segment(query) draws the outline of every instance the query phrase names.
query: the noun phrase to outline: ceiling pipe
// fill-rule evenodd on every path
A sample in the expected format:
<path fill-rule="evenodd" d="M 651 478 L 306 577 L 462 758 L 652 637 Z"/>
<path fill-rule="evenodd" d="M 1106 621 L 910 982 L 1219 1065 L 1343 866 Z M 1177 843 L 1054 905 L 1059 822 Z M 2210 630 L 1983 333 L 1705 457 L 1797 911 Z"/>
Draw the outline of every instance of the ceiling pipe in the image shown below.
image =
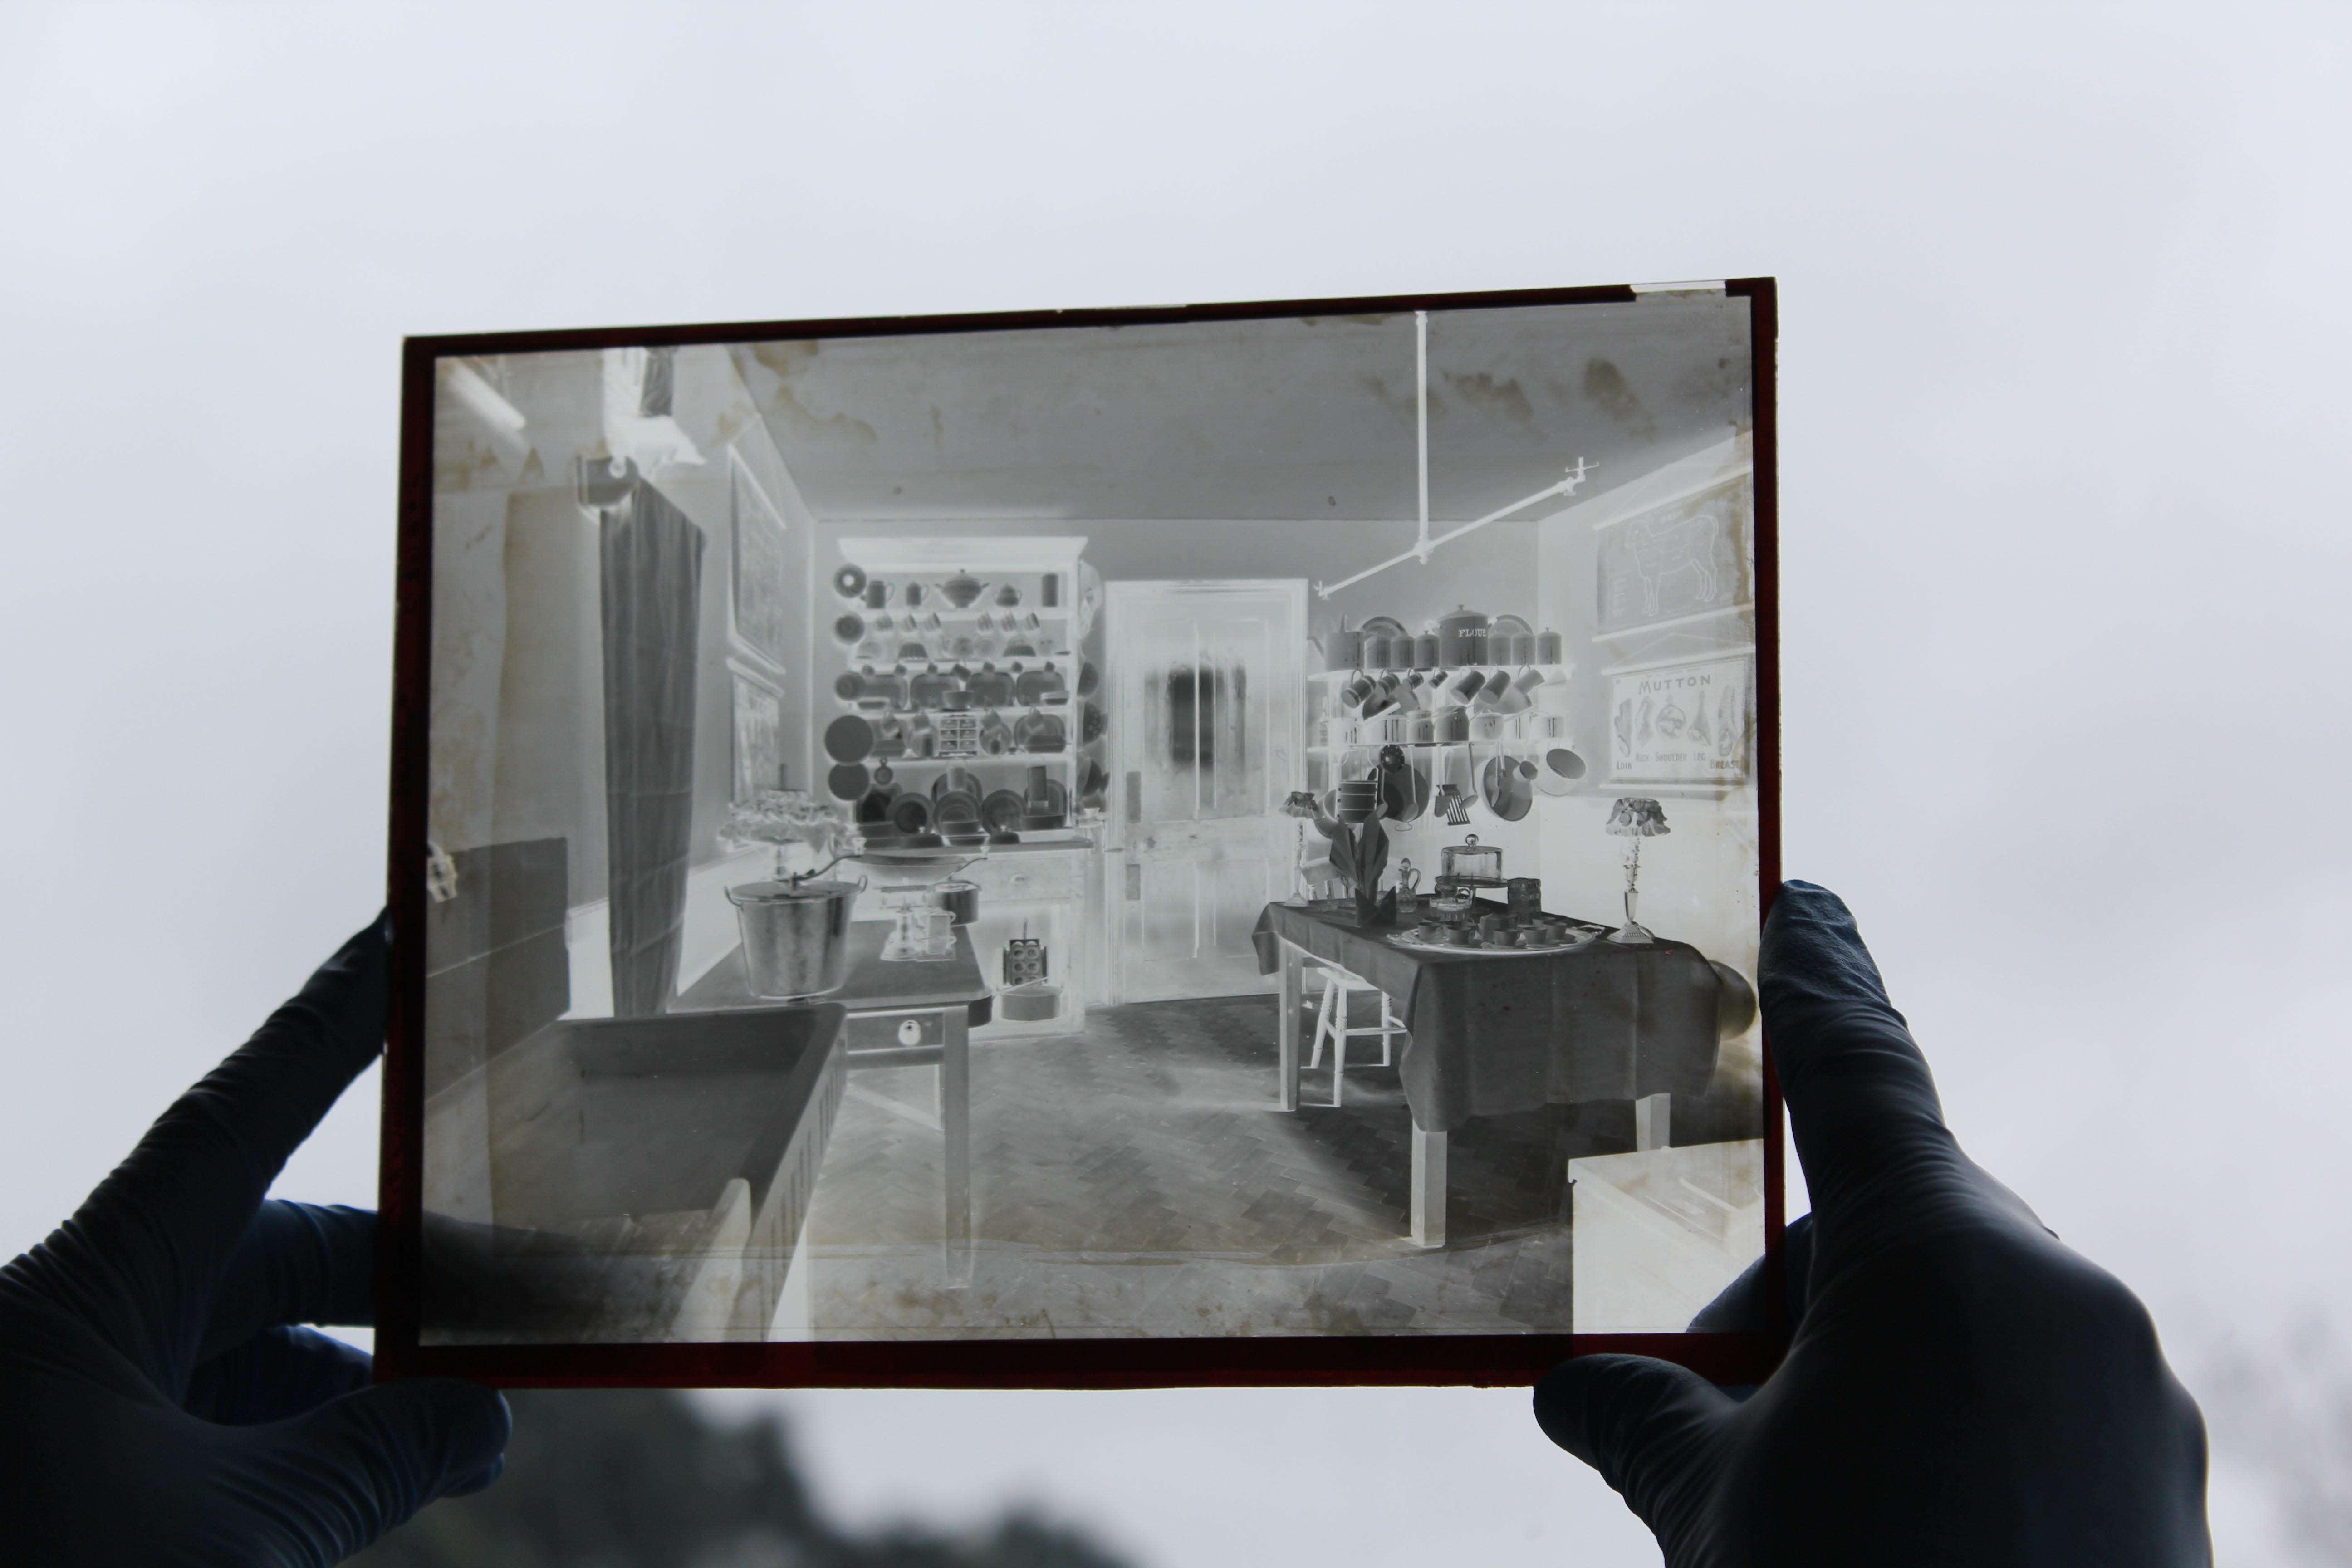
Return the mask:
<path fill-rule="evenodd" d="M 1421 563 L 1426 565 L 1433 547 L 1430 536 L 1427 340 L 1428 321 L 1426 310 L 1415 311 L 1416 343 L 1418 512 L 1419 521 L 1415 554 Z"/>
<path fill-rule="evenodd" d="M 1412 560 L 1426 564 L 1435 548 L 1554 496 L 1570 497 L 1593 468 L 1581 456 L 1562 480 L 1433 539 L 1430 532 L 1428 426 L 1427 311 L 1415 311 L 1416 353 L 1418 523 L 1416 543 L 1410 549 L 1338 583 L 1315 584 L 1316 596 L 1325 599 L 1395 565 Z"/>

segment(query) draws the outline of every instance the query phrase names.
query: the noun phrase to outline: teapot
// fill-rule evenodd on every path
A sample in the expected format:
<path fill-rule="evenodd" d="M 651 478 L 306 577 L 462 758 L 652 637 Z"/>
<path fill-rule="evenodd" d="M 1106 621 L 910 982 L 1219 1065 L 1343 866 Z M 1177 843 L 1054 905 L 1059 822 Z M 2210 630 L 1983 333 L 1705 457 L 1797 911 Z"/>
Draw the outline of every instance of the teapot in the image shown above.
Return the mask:
<path fill-rule="evenodd" d="M 965 572 L 960 572 L 939 584 L 939 593 L 956 609 L 967 608 L 978 600 L 990 585 Z"/>

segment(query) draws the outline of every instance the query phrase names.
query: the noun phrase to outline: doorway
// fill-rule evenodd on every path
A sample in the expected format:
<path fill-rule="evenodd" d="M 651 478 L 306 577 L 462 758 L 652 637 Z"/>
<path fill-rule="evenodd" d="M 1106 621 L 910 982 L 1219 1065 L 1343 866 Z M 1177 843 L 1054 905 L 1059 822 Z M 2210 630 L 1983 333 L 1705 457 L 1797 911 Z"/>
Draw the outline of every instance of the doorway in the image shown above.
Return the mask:
<path fill-rule="evenodd" d="M 1307 608 L 1305 581 L 1113 582 L 1105 584 L 1108 678 L 1113 694 L 1110 909 L 1111 1000 L 1120 1003 L 1247 994 L 1273 989 L 1276 979 L 1259 975 L 1251 936 L 1265 903 L 1287 892 L 1293 846 L 1280 806 L 1287 792 L 1301 785 L 1303 648 Z"/>

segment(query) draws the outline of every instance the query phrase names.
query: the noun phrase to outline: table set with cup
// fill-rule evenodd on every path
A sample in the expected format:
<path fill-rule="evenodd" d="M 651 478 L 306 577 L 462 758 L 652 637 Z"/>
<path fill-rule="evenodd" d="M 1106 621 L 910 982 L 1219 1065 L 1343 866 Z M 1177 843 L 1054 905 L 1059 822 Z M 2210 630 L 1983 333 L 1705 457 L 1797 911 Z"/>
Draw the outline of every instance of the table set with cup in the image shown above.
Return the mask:
<path fill-rule="evenodd" d="M 1391 942 L 1407 948 L 1473 952 L 1520 952 L 1573 948 L 1603 934 L 1601 927 L 1543 911 L 1540 879 L 1503 877 L 1500 848 L 1480 843 L 1475 834 L 1441 850 L 1441 871 L 1429 896 L 1401 895 Z M 1479 894 L 1498 892 L 1503 896 L 1501 905 Z"/>

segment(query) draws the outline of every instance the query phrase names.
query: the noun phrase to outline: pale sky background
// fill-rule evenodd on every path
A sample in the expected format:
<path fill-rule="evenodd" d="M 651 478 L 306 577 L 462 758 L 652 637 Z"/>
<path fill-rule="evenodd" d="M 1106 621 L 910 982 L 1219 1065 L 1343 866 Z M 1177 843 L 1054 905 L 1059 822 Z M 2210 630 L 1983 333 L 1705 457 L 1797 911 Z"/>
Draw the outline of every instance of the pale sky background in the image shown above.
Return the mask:
<path fill-rule="evenodd" d="M 1960 1138 L 2072 1243 L 2137 1288 L 2210 1413 L 2247 1407 L 2237 1363 L 2286 1371 L 2346 1330 L 2352 846 L 2347 478 L 2352 16 L 2344 6 L 1998 5 L 1958 5 L 301 6 L 0 7 L 0 442 L 10 479 L 0 571 L 0 1252 L 38 1240 L 182 1087 L 233 1045 L 382 901 L 399 338 L 415 332 L 1447 290 L 1773 274 L 1780 279 L 1786 868 L 1848 897 L 1930 1057 Z M 1098 1528 L 1150 1568 L 1255 1563 L 1654 1564 L 1646 1534 L 1590 1473 L 1539 1438 L 1519 1391 L 781 1395 L 832 1505 L 862 1521 L 906 1508 L 970 1519 L 1018 1496 Z M 2217 1458 L 2215 1531 L 2225 1564 L 2336 1561 L 2291 1538 L 2294 1444 L 2227 1442 Z M 375 1149 L 372 1075 L 289 1170 L 288 1195 L 369 1202 Z"/>

